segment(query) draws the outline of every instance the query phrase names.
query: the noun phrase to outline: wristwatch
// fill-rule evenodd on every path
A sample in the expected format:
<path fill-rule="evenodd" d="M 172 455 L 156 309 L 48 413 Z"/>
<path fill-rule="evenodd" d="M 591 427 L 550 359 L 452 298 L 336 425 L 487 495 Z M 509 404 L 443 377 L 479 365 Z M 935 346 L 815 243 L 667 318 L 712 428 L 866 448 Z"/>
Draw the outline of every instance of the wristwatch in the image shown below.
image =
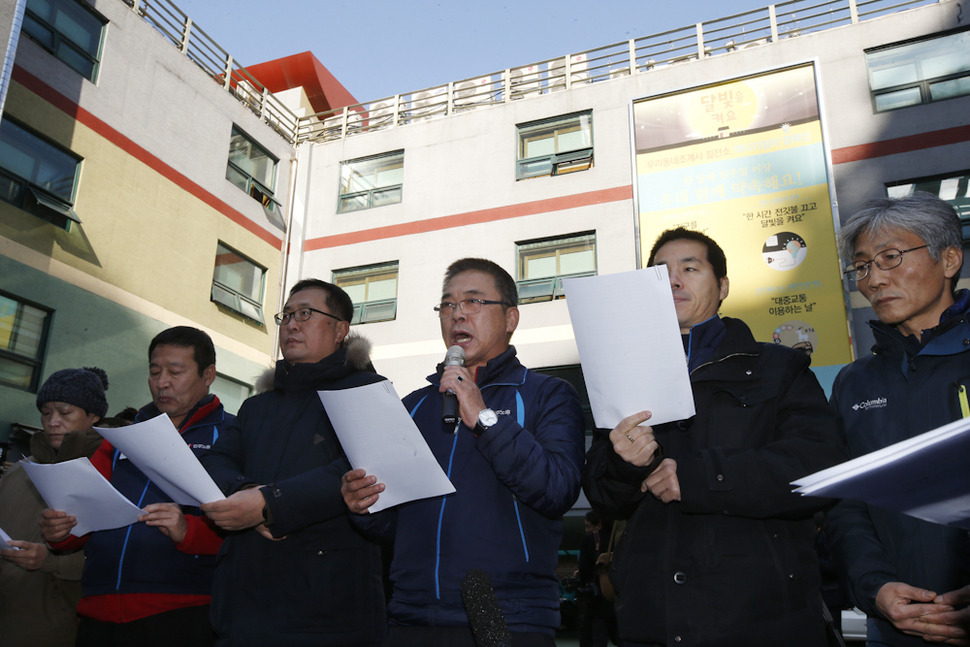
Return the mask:
<path fill-rule="evenodd" d="M 484 408 L 479 414 L 478 419 L 473 431 L 476 437 L 481 435 L 498 422 L 498 416 L 491 408 Z"/>

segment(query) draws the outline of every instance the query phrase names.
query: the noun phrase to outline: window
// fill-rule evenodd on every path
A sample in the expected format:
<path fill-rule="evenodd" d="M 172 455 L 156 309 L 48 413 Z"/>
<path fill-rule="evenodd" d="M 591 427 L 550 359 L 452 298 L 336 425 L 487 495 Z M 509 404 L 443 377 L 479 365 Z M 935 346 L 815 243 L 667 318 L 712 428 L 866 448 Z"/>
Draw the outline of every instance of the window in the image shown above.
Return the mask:
<path fill-rule="evenodd" d="M 51 312 L 38 306 L 27 303 L 7 294 L 0 293 L 0 383 L 31 391 L 36 391 L 42 366 L 43 355 L 50 324 Z"/>
<path fill-rule="evenodd" d="M 970 57 L 966 56 L 970 48 L 970 31 L 965 30 L 943 36 L 895 45 L 866 52 L 870 88 L 875 111 L 879 112 L 966 95 L 970 94 Z"/>
<path fill-rule="evenodd" d="M 351 324 L 394 320 L 396 316 L 396 299 L 398 276 L 398 261 L 374 265 L 333 271 L 333 283 L 346 291 L 354 302 L 354 312 Z"/>
<path fill-rule="evenodd" d="M 518 150 L 516 178 L 521 179 L 544 176 L 554 176 L 589 169 L 593 163 L 592 120 L 590 111 L 524 124 L 518 125 Z"/>
<path fill-rule="evenodd" d="M 591 232 L 557 238 L 517 243 L 517 284 L 520 304 L 552 300 L 564 298 L 561 279 L 595 275 L 597 270 L 595 233 Z"/>
<path fill-rule="evenodd" d="M 341 166 L 341 173 L 338 212 L 348 212 L 402 202 L 404 150 L 400 150 L 380 155 L 343 162 Z"/>
<path fill-rule="evenodd" d="M 264 323 L 262 308 L 263 288 L 266 269 L 219 242 L 217 249 L 211 295 L 211 300 L 261 324 Z"/>
<path fill-rule="evenodd" d="M 280 218 L 274 215 L 279 211 L 279 204 L 274 197 L 274 193 L 277 159 L 266 150 L 234 126 L 230 141 L 229 158 L 226 173 L 226 178 L 263 205 L 271 219 L 275 222 Z"/>
<path fill-rule="evenodd" d="M 889 197 L 900 197 L 912 194 L 916 191 L 924 191 L 938 196 L 952 205 L 960 218 L 963 229 L 963 238 L 965 246 L 970 246 L 970 169 L 962 172 L 899 182 L 887 186 L 887 193 Z"/>
<path fill-rule="evenodd" d="M 244 401 L 253 394 L 253 389 L 251 385 L 245 383 L 230 377 L 217 373 L 209 391 L 217 395 L 225 410 L 235 415 Z"/>
<path fill-rule="evenodd" d="M 102 43 L 103 28 L 107 20 L 95 11 L 86 3 L 79 0 L 28 0 L 21 31 L 80 74 L 93 81 L 97 74 Z"/>
<path fill-rule="evenodd" d="M 8 202 L 64 228 L 68 227 L 70 221 L 81 222 L 73 210 L 73 204 L 80 158 L 43 138 L 4 116 L 0 123 L 0 199 Z"/>

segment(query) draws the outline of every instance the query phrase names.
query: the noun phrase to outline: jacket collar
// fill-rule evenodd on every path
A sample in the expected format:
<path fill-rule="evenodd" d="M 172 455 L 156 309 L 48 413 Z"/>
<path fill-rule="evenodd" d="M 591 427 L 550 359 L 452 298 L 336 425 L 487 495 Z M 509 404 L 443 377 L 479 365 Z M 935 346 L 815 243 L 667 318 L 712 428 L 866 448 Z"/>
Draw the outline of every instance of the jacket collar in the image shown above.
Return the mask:
<path fill-rule="evenodd" d="M 963 341 L 965 334 L 957 334 L 958 339 L 946 333 L 962 324 L 964 328 L 970 325 L 968 318 L 970 311 L 970 290 L 962 289 L 955 293 L 955 302 L 942 313 L 939 324 L 935 327 L 922 331 L 919 341 L 913 335 L 905 336 L 899 332 L 897 327 L 886 324 L 878 320 L 871 320 L 867 323 L 873 331 L 876 342 L 871 351 L 876 354 L 902 353 L 909 356 L 924 355 L 945 355 L 966 350 Z"/>
<path fill-rule="evenodd" d="M 691 327 L 687 334 L 681 334 L 688 363 L 688 369 L 692 370 L 710 359 L 726 333 L 726 325 L 717 314 L 710 318 Z"/>
<path fill-rule="evenodd" d="M 212 394 L 208 394 L 196 403 L 195 407 L 187 414 L 182 424 L 178 430 L 180 434 L 192 427 L 202 422 L 207 418 L 222 409 L 221 403 L 216 395 Z M 156 417 L 161 413 L 153 402 L 143 406 L 136 417 L 136 422 L 141 422 Z"/>
<path fill-rule="evenodd" d="M 102 438 L 94 429 L 65 434 L 59 449 L 55 450 L 47 437 L 42 431 L 34 433 L 30 440 L 30 452 L 35 462 L 44 464 L 57 463 L 83 457 L 90 457 L 100 445 Z"/>
<path fill-rule="evenodd" d="M 274 388 L 289 391 L 316 390 L 321 382 L 339 379 L 356 372 L 363 370 L 375 372 L 369 356 L 371 345 L 367 339 L 351 332 L 334 353 L 316 363 L 306 363 L 292 364 L 280 359 L 276 364 L 273 384 Z"/>

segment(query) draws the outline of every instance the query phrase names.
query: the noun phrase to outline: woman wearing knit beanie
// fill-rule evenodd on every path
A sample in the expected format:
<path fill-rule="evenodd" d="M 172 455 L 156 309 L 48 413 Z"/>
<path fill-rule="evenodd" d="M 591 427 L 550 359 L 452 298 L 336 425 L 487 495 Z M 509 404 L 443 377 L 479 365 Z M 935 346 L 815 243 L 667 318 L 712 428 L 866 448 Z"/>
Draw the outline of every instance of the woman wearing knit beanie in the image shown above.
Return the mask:
<path fill-rule="evenodd" d="M 84 561 L 83 550 L 68 554 L 55 553 L 46 547 L 41 536 L 39 522 L 41 513 L 47 506 L 18 463 L 0 478 L 0 527 L 14 540 L 10 543 L 20 550 L 0 550 L 0 625 L 3 629 L 3 647 L 73 645 L 76 631 L 76 606 L 81 596 L 80 580 Z M 62 369 L 51 375 L 38 392 L 36 403 L 41 415 L 43 433 L 34 433 L 30 443 L 32 462 L 53 463 L 91 456 L 100 444 L 102 438 L 91 428 L 106 414 L 108 406 L 105 394 L 108 384 L 107 376 L 101 368 Z"/>

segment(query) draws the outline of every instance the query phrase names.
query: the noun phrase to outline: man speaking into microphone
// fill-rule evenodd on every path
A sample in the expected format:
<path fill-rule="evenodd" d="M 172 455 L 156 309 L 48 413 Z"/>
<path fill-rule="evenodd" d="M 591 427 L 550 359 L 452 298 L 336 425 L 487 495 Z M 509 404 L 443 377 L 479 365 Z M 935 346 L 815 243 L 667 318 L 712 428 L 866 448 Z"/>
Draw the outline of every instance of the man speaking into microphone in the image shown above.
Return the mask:
<path fill-rule="evenodd" d="M 560 625 L 558 583 L 555 572 L 562 529 L 561 517 L 578 498 L 584 454 L 584 424 L 577 394 L 567 382 L 527 370 L 518 360 L 510 339 L 520 320 L 515 282 L 503 268 L 488 260 L 467 258 L 454 262 L 445 273 L 441 301 L 436 307 L 445 346 L 464 350 L 464 364 L 452 350 L 425 387 L 404 398 L 404 403 L 457 492 L 406 504 L 370 515 L 367 510 L 379 497 L 385 486 L 359 469 L 343 475 L 343 498 L 360 528 L 395 540 L 390 576 L 393 588 L 389 608 L 389 646 L 474 647 L 476 642 L 462 599 L 461 581 L 473 568 L 483 572 L 491 583 L 515 647 L 553 647 L 555 630 Z M 450 393 L 457 399 L 457 421 L 445 404 Z"/>

